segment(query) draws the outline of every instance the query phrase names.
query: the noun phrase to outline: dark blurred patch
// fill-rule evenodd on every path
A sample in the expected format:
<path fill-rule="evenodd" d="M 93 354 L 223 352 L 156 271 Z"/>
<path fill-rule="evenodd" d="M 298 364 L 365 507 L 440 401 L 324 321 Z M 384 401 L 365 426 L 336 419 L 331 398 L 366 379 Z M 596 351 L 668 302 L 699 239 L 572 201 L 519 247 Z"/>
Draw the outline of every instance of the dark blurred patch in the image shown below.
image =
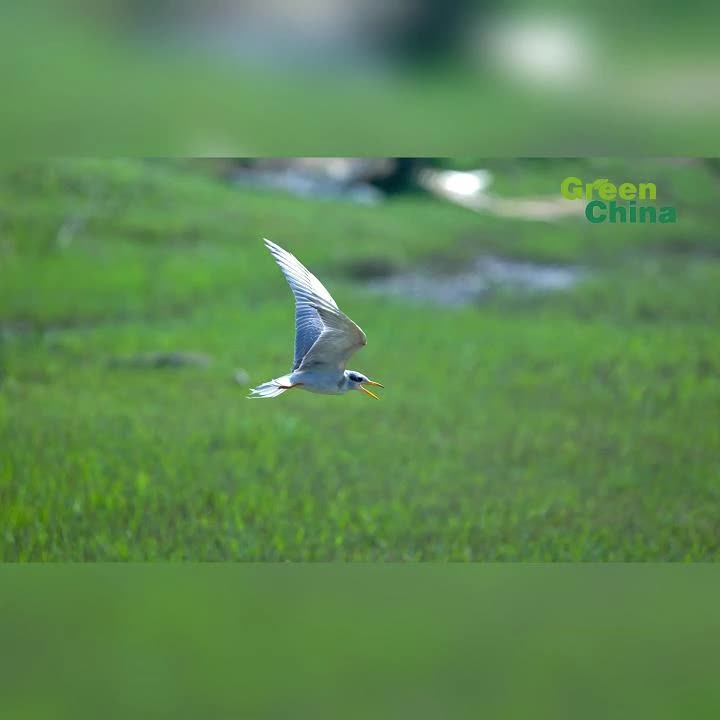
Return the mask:
<path fill-rule="evenodd" d="M 361 281 L 379 278 L 386 278 L 392 276 L 399 271 L 399 266 L 385 258 L 367 258 L 356 260 L 345 265 L 343 269 L 348 276 L 355 280 Z"/>
<path fill-rule="evenodd" d="M 191 352 L 172 351 L 174 352 L 162 352 L 146 353 L 130 356 L 119 356 L 111 358 L 109 362 L 109 367 L 136 368 L 144 369 L 149 368 L 174 368 L 191 366 L 198 367 L 208 367 L 212 362 L 212 358 L 207 354 Z"/>
<path fill-rule="evenodd" d="M 388 194 L 414 190 L 418 188 L 418 179 L 420 171 L 424 168 L 436 166 L 439 161 L 433 158 L 393 158 L 390 171 L 383 175 L 378 174 L 369 181 Z"/>
<path fill-rule="evenodd" d="M 395 158 L 391 157 L 375 158 L 353 157 L 288 157 L 284 158 L 241 158 L 215 163 L 209 166 L 229 181 L 239 186 L 251 186 L 282 190 L 303 197 L 313 197 L 329 199 L 345 199 L 361 204 L 375 204 L 383 200 L 384 196 L 421 190 L 419 181 L 421 170 L 437 165 L 440 161 L 430 158 Z"/>
<path fill-rule="evenodd" d="M 710 168 L 713 173 L 719 177 L 720 177 L 720 158 L 706 158 L 705 162 L 709 169 Z"/>
<path fill-rule="evenodd" d="M 298 196 L 325 199 L 342 199 L 365 205 L 373 205 L 382 201 L 385 195 L 377 188 L 377 183 L 396 173 L 394 160 L 390 158 L 309 158 L 239 159 L 225 171 L 225 175 L 233 183 L 241 187 L 250 186 L 284 191 Z"/>
<path fill-rule="evenodd" d="M 688 256 L 690 257 L 714 259 L 720 257 L 720 248 L 715 237 L 709 237 L 705 240 L 697 237 L 684 236 L 670 236 L 672 237 L 659 238 L 656 247 L 658 251 L 669 255 Z"/>

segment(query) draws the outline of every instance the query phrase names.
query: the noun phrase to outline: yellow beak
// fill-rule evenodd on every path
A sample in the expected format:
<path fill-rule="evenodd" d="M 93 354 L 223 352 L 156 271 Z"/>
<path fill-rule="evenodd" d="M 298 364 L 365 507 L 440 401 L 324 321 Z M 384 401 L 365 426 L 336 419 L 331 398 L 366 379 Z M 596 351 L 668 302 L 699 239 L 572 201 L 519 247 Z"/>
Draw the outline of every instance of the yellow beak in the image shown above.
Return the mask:
<path fill-rule="evenodd" d="M 362 386 L 359 386 L 359 389 L 371 397 L 379 400 L 378 396 L 366 388 Z"/>
<path fill-rule="evenodd" d="M 384 388 L 384 386 L 378 382 L 370 380 L 369 380 L 365 383 L 374 386 L 381 387 L 379 388 Z"/>
<path fill-rule="evenodd" d="M 379 399 L 379 397 L 362 385 L 358 388 L 366 394 L 375 399 Z M 370 381 L 368 381 L 368 384 L 377 385 L 375 386 L 384 387 L 378 383 Z"/>

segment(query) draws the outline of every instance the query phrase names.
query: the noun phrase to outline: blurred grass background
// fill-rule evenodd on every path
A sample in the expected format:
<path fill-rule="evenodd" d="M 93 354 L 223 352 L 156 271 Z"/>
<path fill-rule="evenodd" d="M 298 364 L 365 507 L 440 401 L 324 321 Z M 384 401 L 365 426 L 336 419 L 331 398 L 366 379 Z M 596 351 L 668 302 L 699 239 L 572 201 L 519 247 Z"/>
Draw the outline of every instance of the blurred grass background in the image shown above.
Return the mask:
<path fill-rule="evenodd" d="M 311 565 L 294 566 L 250 565 L 117 566 L 87 565 L 1 567 L 0 670 L 1 716 L 12 719 L 126 717 L 191 718 L 203 717 L 294 718 L 557 718 L 716 718 L 720 704 L 715 662 L 719 625 L 717 569 L 706 565 L 485 565 L 423 566 Z"/>
<path fill-rule="evenodd" d="M 716 155 L 720 103 L 716 89 L 720 61 L 717 50 L 718 4 L 696 1 L 692 14 L 676 2 L 605 3 L 601 6 L 557 0 L 496 2 L 492 0 L 366 0 L 360 4 L 327 0 L 190 2 L 181 0 L 148 3 L 135 0 L 37 0 L 33 3 L 5 2 L 0 10 L 0 80 L 5 100 L 0 125 L 5 155 L 135 155 L 154 156 L 336 154 L 446 155 L 473 152 L 496 155 Z"/>
<path fill-rule="evenodd" d="M 584 5 L 564 2 L 236 2 L 206 3 L 65 0 L 1 5 L 2 156 L 54 155 L 455 154 L 451 167 L 491 167 L 501 196 L 553 193 L 564 175 L 655 178 L 680 211 L 678 226 L 628 227 L 510 221 L 407 195 L 371 208 L 230 188 L 192 163 L 148 163 L 124 159 L 37 162 L 2 171 L 0 195 L 0 559 L 158 559 L 715 559 L 717 555 L 717 180 L 706 162 L 486 160 L 482 155 L 717 155 L 717 5 L 707 2 Z M 0 717 L 164 717 L 594 717 L 716 718 L 720 707 L 713 661 L 717 640 L 717 571 L 705 565 L 403 566 L 150 566 L 0 565 Z M 248 408 L 234 374 L 261 382 L 289 363 L 290 296 L 258 236 L 270 235 L 313 267 L 370 337 L 355 365 L 388 385 L 381 404 L 362 398 L 287 397 L 281 405 Z M 461 267 L 487 251 L 506 258 L 579 264 L 592 270 L 586 282 L 560 296 L 503 292 L 465 309 L 420 307 L 369 295 L 358 277 L 369 268 Z M 137 354 L 181 349 L 211 354 L 211 367 L 160 368 L 125 363 Z"/>
<path fill-rule="evenodd" d="M 720 275 L 716 170 L 712 162 L 665 160 L 487 160 L 467 157 L 444 165 L 489 168 L 497 179 L 493 189 L 505 196 L 556 194 L 564 176 L 657 182 L 659 203 L 677 207 L 678 223 L 670 225 L 592 225 L 580 217 L 544 223 L 479 214 L 418 192 L 399 193 L 376 205 L 308 198 L 227 183 L 213 162 L 74 159 L 29 162 L 5 168 L 0 180 L 0 552 L 2 560 L 710 560 L 718 557 L 720 346 Z M 380 403 L 359 395 L 338 398 L 296 393 L 266 403 L 245 401 L 246 388 L 287 371 L 292 355 L 292 296 L 261 240 L 265 235 L 289 249 L 320 276 L 343 308 L 364 328 L 370 341 L 350 365 L 387 385 Z M 450 308 L 371 294 L 358 277 L 358 268 L 389 267 L 394 273 L 427 266 L 451 271 L 486 253 L 507 258 L 582 267 L 587 277 L 572 290 L 541 294 L 500 289 L 469 307 Z M 208 354 L 210 367 L 155 368 L 124 363 L 139 354 L 181 351 Z"/>

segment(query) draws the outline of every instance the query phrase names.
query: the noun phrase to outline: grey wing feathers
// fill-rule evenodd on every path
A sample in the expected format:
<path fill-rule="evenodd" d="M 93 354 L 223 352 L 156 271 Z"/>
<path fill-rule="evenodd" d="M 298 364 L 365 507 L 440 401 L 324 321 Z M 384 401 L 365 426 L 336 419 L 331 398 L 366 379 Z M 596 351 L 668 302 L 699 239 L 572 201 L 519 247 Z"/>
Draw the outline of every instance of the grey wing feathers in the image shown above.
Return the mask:
<path fill-rule="evenodd" d="M 302 369 L 314 366 L 331 366 L 339 370 L 344 370 L 351 355 L 368 343 L 365 334 L 353 321 L 341 312 L 330 312 L 321 307 L 318 312 L 324 324 L 324 330 L 316 342 L 310 349 L 301 362 Z"/>
<path fill-rule="evenodd" d="M 348 358 L 358 349 L 366 344 L 366 336 L 356 324 L 341 312 L 331 295 L 318 279 L 311 273 L 291 254 L 265 238 L 265 243 L 285 276 L 296 300 L 296 322 L 295 353 L 293 370 L 318 364 L 332 364 L 343 369 Z"/>

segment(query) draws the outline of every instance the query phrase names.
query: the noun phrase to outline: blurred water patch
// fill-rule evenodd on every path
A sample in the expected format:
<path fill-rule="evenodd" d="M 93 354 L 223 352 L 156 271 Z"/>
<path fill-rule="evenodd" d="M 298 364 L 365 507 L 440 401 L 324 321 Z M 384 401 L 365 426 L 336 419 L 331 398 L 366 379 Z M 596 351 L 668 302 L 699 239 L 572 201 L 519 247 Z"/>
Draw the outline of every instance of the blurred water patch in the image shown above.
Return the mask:
<path fill-rule="evenodd" d="M 388 158 L 299 158 L 254 159 L 239 162 L 230 174 L 230 180 L 237 185 L 259 187 L 287 192 L 298 196 L 325 199 L 345 199 L 362 205 L 376 205 L 384 199 L 385 193 L 373 183 L 391 178 L 396 172 L 394 159 Z"/>
<path fill-rule="evenodd" d="M 501 289 L 508 289 L 520 292 L 554 292 L 570 289 L 584 278 L 586 270 L 576 266 L 543 264 L 527 261 L 521 261 L 493 256 L 483 256 L 478 258 L 467 267 L 455 273 L 439 273 L 424 269 L 393 273 L 367 280 L 365 286 L 373 293 L 410 299 L 414 301 L 429 302 L 444 306 L 461 306 L 473 304 Z"/>
<path fill-rule="evenodd" d="M 299 157 L 281 158 L 239 158 L 227 161 L 228 165 L 221 173 L 234 185 L 244 187 L 255 187 L 281 191 L 305 198 L 346 200 L 363 205 L 376 205 L 392 194 L 420 191 L 479 213 L 486 213 L 499 217 L 533 221 L 552 221 L 583 214 L 584 206 L 558 195 L 547 195 L 535 197 L 502 197 L 490 191 L 494 181 L 493 173 L 486 169 L 458 170 L 439 167 L 436 159 L 427 158 Z"/>

